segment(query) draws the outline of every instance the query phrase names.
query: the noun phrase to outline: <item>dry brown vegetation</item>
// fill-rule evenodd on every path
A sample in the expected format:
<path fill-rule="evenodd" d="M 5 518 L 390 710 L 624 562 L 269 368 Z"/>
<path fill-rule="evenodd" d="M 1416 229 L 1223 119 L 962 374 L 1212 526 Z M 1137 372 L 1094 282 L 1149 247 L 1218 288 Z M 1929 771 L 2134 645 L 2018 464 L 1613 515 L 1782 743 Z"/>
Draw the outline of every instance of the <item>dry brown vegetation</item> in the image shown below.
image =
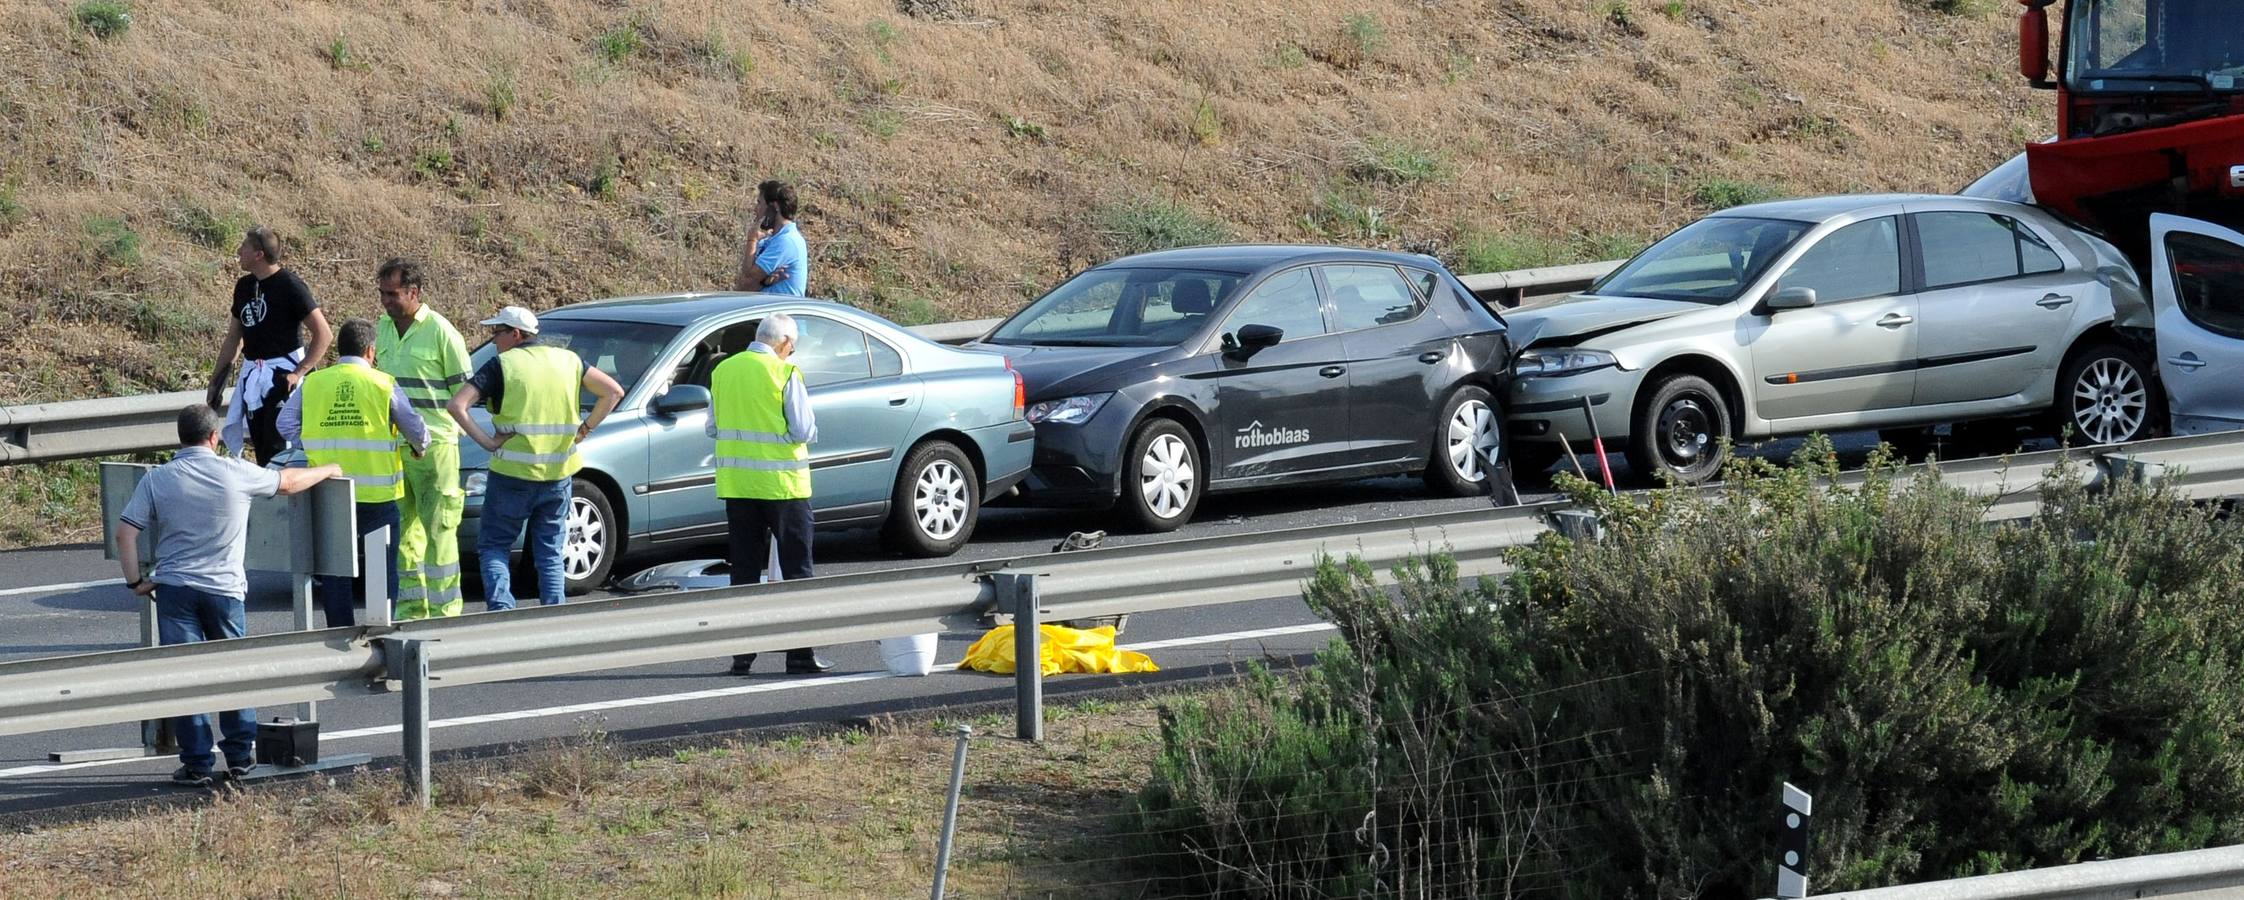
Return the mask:
<path fill-rule="evenodd" d="M 406 803 L 394 780 L 376 774 L 341 787 L 297 786 L 226 795 L 204 808 L 143 814 L 7 837 L 0 844 L 0 898 L 116 896 L 155 897 L 925 897 L 930 886 L 954 742 L 946 727 L 922 722 L 827 737 L 687 750 L 662 758 L 630 758 L 594 735 L 530 757 L 440 768 L 434 808 L 423 811 Z M 956 896 L 1140 896 L 1146 883 L 1099 840 L 1134 829 L 1131 798 L 1160 742 L 1152 702 L 1055 707 L 1045 744 L 1031 745 L 993 736 L 973 738 L 949 884 Z M 991 719 L 979 731 L 1010 727 Z"/>
<path fill-rule="evenodd" d="M 391 253 L 432 261 L 431 301 L 460 319 L 509 301 L 542 307 L 609 294 L 728 285 L 754 183 L 770 176 L 798 183 L 814 257 L 812 289 L 909 321 L 1003 313 L 1078 268 L 1116 253 L 1182 239 L 1330 240 L 1431 250 L 1468 270 L 1612 257 L 1712 206 L 1772 193 L 1954 189 L 2049 128 L 2048 101 L 2019 85 L 2008 16 L 1978 0 L 1951 14 L 1912 0 L 1491 0 L 1093 3 L 1082 0 L 804 0 L 740 3 L 580 0 L 251 4 L 244 2 L 132 2 L 130 26 L 102 38 L 77 3 L 0 5 L 0 357 L 0 404 L 199 387 L 223 317 L 233 242 L 250 221 L 277 226 L 332 317 L 375 314 L 371 271 Z"/>

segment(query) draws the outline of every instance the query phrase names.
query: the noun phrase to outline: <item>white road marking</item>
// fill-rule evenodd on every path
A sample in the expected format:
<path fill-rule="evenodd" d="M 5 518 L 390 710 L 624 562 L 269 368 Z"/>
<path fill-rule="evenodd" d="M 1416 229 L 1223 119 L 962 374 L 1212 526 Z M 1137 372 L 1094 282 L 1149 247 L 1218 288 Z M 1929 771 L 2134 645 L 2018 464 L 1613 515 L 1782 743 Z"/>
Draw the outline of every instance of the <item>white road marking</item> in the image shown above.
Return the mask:
<path fill-rule="evenodd" d="M 0 590 L 0 596 L 9 596 L 27 594 L 49 594 L 102 586 L 121 586 L 125 582 L 120 578 L 102 580 L 30 586 Z"/>
<path fill-rule="evenodd" d="M 883 671 L 753 684 L 676 693 L 600 701 L 561 706 L 491 713 L 431 721 L 431 729 L 518 720 L 573 715 L 608 710 L 876 681 L 904 677 Z M 1320 622 L 1307 624 L 1161 640 L 1127 645 L 1124 649 L 1146 651 L 1336 630 L 1331 623 Z M 143 762 L 159 757 L 136 757 L 65 764 L 42 764 L 0 770 L 0 778 L 57 773 L 72 770 Z M 323 733 L 323 741 L 398 734 L 403 726 L 391 724 Z M 933 674 L 957 673 L 958 662 L 937 664 Z"/>

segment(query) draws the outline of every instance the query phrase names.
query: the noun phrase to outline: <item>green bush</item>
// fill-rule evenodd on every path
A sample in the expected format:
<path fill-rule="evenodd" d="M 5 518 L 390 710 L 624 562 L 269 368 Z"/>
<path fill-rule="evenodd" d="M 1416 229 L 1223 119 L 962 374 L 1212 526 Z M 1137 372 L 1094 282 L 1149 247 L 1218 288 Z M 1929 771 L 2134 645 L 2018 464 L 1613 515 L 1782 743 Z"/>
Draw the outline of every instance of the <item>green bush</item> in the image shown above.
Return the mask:
<path fill-rule="evenodd" d="M 1647 245 L 1639 235 L 1617 233 L 1582 235 L 1563 240 L 1538 236 L 1479 231 L 1472 231 L 1460 237 L 1453 268 L 1459 273 L 1473 274 L 1629 258 Z"/>
<path fill-rule="evenodd" d="M 201 246 L 213 249 L 231 251 L 252 223 L 247 211 L 237 207 L 230 213 L 222 213 L 197 203 L 189 203 L 176 208 L 171 215 L 171 224 L 183 234 Z"/>
<path fill-rule="evenodd" d="M 637 20 L 633 19 L 616 26 L 598 36 L 595 42 L 595 48 L 598 56 L 608 65 L 620 65 L 637 54 L 645 47 L 645 40 Z"/>
<path fill-rule="evenodd" d="M 122 36 L 129 30 L 132 20 L 130 4 L 119 0 L 88 0 L 79 4 L 73 12 L 72 19 L 77 26 L 98 39 L 109 40 Z"/>
<path fill-rule="evenodd" d="M 1512 554 L 1509 581 L 1463 584 L 1440 555 L 1401 567 L 1390 587 L 1359 563 L 1321 561 L 1307 597 L 1343 634 L 1295 689 L 1258 683 L 1247 696 L 1182 706 L 1166 720 L 1164 754 L 1142 799 L 1145 822 L 1171 852 L 1165 862 L 1196 888 L 1250 896 L 1352 895 L 1429 884 L 1442 896 L 1758 897 L 1772 876 L 1779 785 L 1789 780 L 1816 796 L 1811 866 L 1826 891 L 2244 842 L 2244 693 L 2233 688 L 2244 659 L 2244 617 L 2235 616 L 2236 585 L 2244 582 L 2244 527 L 2181 501 L 2168 489 L 2125 485 L 2093 491 L 2068 469 L 2042 485 L 2043 513 L 2033 521 L 1985 525 L 1988 503 L 1925 476 L 1898 473 L 1880 457 L 1859 487 L 1834 487 L 1835 457 L 1819 438 L 1792 469 L 1742 461 L 1721 490 L 1610 497 L 1562 475 L 1577 501 L 1601 516 L 1605 538 L 1580 544 L 1550 535 Z"/>
<path fill-rule="evenodd" d="M 137 266 L 141 260 L 141 236 L 119 217 L 96 217 L 86 221 L 85 228 L 89 248 L 97 259 L 107 265 L 121 267 Z"/>
<path fill-rule="evenodd" d="M 1446 175 L 1445 161 L 1438 152 L 1399 139 L 1375 138 L 1359 149 L 1350 173 L 1362 180 L 1398 184 L 1437 181 Z"/>
<path fill-rule="evenodd" d="M 1197 212 L 1177 202 L 1151 198 L 1138 198 L 1104 206 L 1095 212 L 1093 224 L 1114 254 L 1123 255 L 1182 247 L 1220 243 L 1231 239 L 1230 228 L 1220 220 Z"/>
<path fill-rule="evenodd" d="M 1700 182 L 1694 189 L 1693 197 L 1698 203 L 1716 210 L 1777 199 L 1785 194 L 1782 187 L 1761 182 L 1719 178 L 1710 178 Z"/>

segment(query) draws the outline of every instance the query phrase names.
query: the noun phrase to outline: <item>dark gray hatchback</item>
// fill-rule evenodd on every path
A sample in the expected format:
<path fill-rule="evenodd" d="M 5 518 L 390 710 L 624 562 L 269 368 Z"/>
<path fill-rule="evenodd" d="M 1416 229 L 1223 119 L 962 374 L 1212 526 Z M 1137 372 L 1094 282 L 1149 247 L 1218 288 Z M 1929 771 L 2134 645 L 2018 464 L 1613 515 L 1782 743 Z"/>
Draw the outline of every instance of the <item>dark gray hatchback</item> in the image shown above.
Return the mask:
<path fill-rule="evenodd" d="M 1079 274 L 1009 318 L 973 346 L 1005 353 L 1023 377 L 1037 437 L 1034 464 L 1018 500 L 1037 506 L 1117 507 L 1131 526 L 1169 531 L 1189 520 L 1203 493 L 1418 472 L 1439 492 L 1480 494 L 1501 438 L 1495 399 L 1510 355 L 1504 324 L 1440 263 L 1429 256 L 1320 246 L 1228 245 L 1162 251 L 1118 259 Z"/>

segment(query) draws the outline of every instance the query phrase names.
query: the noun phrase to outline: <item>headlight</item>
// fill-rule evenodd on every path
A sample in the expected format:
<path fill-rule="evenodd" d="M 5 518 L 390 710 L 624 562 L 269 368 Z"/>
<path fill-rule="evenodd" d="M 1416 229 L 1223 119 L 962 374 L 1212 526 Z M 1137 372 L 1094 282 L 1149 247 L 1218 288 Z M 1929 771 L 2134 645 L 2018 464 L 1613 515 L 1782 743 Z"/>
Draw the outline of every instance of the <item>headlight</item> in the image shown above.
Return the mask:
<path fill-rule="evenodd" d="M 1513 371 L 1518 377 L 1544 377 L 1570 375 L 1618 365 L 1615 355 L 1605 351 L 1570 348 L 1552 348 L 1526 351 L 1517 358 Z"/>
<path fill-rule="evenodd" d="M 485 492 L 488 473 L 482 470 L 476 470 L 464 474 L 462 481 L 463 493 L 468 496 L 479 496 Z"/>
<path fill-rule="evenodd" d="M 1112 393 L 1075 396 L 1036 403 L 1028 409 L 1026 417 L 1031 424 L 1051 423 L 1056 424 L 1080 424 L 1087 421 L 1098 412 L 1111 397 Z"/>

